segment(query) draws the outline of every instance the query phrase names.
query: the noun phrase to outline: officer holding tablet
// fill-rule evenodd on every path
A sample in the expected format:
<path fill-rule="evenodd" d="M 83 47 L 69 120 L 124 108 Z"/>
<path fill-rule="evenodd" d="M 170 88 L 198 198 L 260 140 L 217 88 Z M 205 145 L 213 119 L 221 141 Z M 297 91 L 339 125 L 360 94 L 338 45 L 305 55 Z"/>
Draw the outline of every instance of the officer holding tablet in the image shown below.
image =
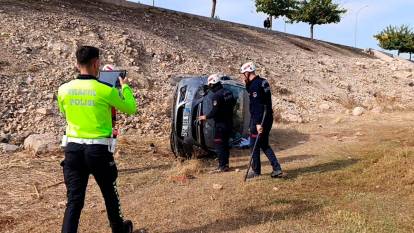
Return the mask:
<path fill-rule="evenodd" d="M 98 49 L 90 46 L 81 46 L 76 53 L 77 63 L 80 73 L 76 79 L 60 86 L 58 93 L 58 105 L 67 122 L 66 135 L 62 143 L 65 147 L 65 158 L 62 163 L 65 183 L 67 190 L 67 204 L 62 227 L 62 233 L 76 233 L 78 228 L 79 220 L 84 203 L 89 174 L 93 175 L 103 195 L 111 228 L 113 233 L 133 233 L 132 222 L 123 220 L 116 183 L 118 173 L 113 155 L 113 146 L 111 137 L 112 131 L 112 125 L 111 108 L 114 107 L 120 111 L 129 114 L 134 114 L 137 108 L 132 89 L 128 86 L 126 78 L 119 78 L 121 91 L 114 87 L 98 80 L 100 62 Z"/>

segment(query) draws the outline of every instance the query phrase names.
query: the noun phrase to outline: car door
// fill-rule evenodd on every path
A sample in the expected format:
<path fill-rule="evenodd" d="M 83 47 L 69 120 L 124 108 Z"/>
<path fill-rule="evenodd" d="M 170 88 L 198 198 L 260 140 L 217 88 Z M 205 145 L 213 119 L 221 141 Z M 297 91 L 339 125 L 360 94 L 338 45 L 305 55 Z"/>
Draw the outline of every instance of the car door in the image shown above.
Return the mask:
<path fill-rule="evenodd" d="M 212 119 L 207 119 L 202 125 L 201 132 L 202 130 L 204 144 L 207 148 L 212 149 L 214 148 L 215 121 Z M 204 96 L 201 107 L 201 111 L 202 115 L 207 115 L 212 109 L 212 101 L 213 93 L 209 90 L 205 96 Z"/>
<path fill-rule="evenodd" d="M 235 141 L 239 140 L 248 136 L 249 124 L 250 119 L 249 108 L 249 100 L 247 92 L 243 86 L 226 84 L 224 86 L 232 92 L 237 101 L 233 111 L 233 130 L 231 135 L 230 144 Z M 214 129 L 215 123 L 213 119 L 209 119 L 202 125 L 202 129 L 204 138 L 204 144 L 208 149 L 213 150 L 214 146 Z M 212 107 L 212 98 L 213 94 L 209 91 L 204 97 L 202 103 L 202 109 L 201 111 L 203 115 L 207 115 L 211 111 Z"/>

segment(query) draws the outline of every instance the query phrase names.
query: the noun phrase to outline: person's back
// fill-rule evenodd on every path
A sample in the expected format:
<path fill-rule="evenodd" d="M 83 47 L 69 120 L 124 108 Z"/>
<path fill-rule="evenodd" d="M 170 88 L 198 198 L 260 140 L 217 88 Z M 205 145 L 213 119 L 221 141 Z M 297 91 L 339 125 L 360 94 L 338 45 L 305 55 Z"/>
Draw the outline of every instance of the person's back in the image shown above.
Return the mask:
<path fill-rule="evenodd" d="M 100 82 L 94 77 L 90 75 L 79 75 L 77 79 L 69 82 L 63 85 L 59 88 L 59 106 L 62 112 L 64 112 L 67 122 L 66 134 L 68 137 L 93 139 L 100 138 L 109 138 L 112 133 L 112 115 L 111 108 L 112 106 L 127 114 L 132 114 L 136 112 L 136 104 L 130 87 L 125 84 L 121 90 L 125 100 L 122 100 L 117 89 Z"/>
<path fill-rule="evenodd" d="M 215 171 L 222 172 L 229 171 L 229 139 L 231 135 L 233 119 L 233 109 L 236 102 L 231 91 L 223 87 L 221 80 L 222 74 L 213 74 L 208 77 L 208 84 L 213 94 L 211 101 L 212 101 L 211 111 L 207 115 L 203 115 L 198 118 L 202 121 L 209 119 L 214 119 L 215 124 L 214 127 L 214 146 L 215 151 L 218 155 L 219 163 L 219 168 Z"/>
<path fill-rule="evenodd" d="M 267 18 L 265 19 L 263 24 L 265 29 L 269 29 L 270 27 L 270 20 Z"/>
<path fill-rule="evenodd" d="M 215 92 L 214 91 L 213 101 L 218 99 L 219 101 L 220 106 L 218 108 L 216 115 L 214 119 L 216 124 L 222 124 L 226 126 L 226 128 L 227 128 L 231 129 L 233 124 L 233 109 L 236 101 L 235 100 L 231 91 L 224 87 L 220 84 L 220 85 L 219 89 Z"/>
<path fill-rule="evenodd" d="M 115 88 L 105 85 L 97 80 L 100 64 L 98 48 L 83 46 L 76 51 L 76 56 L 80 74 L 76 79 L 62 85 L 58 92 L 58 105 L 67 122 L 66 133 L 62 142 L 65 147 L 65 158 L 62 163 L 64 178 L 67 191 L 67 203 L 62 228 L 62 233 L 76 233 L 78 228 L 79 220 L 84 203 L 87 184 L 90 174 L 93 175 L 103 195 L 111 228 L 113 233 L 132 233 L 133 225 L 131 221 L 123 219 L 116 182 L 118 173 L 113 155 L 115 140 L 111 138 L 112 130 L 112 108 L 114 107 L 125 113 L 132 114 L 136 112 L 136 103 L 131 89 L 128 85 L 126 79 L 119 79 L 122 87 L 121 93 Z"/>

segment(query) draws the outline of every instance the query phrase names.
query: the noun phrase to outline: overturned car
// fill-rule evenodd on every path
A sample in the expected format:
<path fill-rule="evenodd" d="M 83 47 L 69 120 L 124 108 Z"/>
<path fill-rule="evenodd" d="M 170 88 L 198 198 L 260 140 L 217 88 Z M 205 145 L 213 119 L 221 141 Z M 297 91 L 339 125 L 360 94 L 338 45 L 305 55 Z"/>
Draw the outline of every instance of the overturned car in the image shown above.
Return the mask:
<path fill-rule="evenodd" d="M 215 154 L 214 145 L 214 129 L 215 123 L 213 119 L 209 119 L 203 123 L 197 120 L 199 116 L 208 114 L 212 108 L 212 97 L 213 93 L 208 89 L 206 75 L 199 77 L 190 77 L 182 78 L 176 85 L 174 94 L 172 112 L 172 120 L 170 140 L 171 148 L 173 152 L 176 156 L 188 158 L 192 156 L 195 149 L 201 149 L 210 154 Z M 222 76 L 221 81 L 222 85 L 233 93 L 234 98 L 236 98 L 237 102 L 234 108 L 233 121 L 233 130 L 231 135 L 229 144 L 234 145 L 238 144 L 246 138 L 248 134 L 250 117 L 249 112 L 249 98 L 245 86 L 240 83 L 233 80 L 227 76 Z"/>

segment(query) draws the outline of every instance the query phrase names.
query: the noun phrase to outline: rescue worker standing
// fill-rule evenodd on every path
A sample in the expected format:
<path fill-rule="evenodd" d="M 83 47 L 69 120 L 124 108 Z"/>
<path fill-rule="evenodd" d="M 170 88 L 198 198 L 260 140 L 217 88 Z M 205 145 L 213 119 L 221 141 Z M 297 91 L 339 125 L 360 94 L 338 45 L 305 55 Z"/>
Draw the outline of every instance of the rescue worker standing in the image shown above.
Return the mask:
<path fill-rule="evenodd" d="M 65 150 L 65 158 L 62 163 L 65 183 L 67 190 L 67 204 L 62 227 L 62 233 L 76 233 L 82 209 L 84 205 L 85 196 L 89 175 L 93 175 L 103 195 L 111 228 L 113 233 L 133 233 L 132 221 L 124 221 L 120 205 L 119 195 L 117 190 L 116 181 L 118 173 L 113 154 L 111 137 L 112 131 L 111 110 L 112 106 L 127 114 L 134 114 L 137 108 L 133 93 L 126 80 L 120 78 L 123 99 L 121 98 L 118 89 L 102 83 L 97 80 L 100 65 L 99 52 L 97 48 L 89 46 L 82 46 L 76 51 L 77 64 L 81 74 L 74 80 L 60 86 L 58 93 L 58 103 L 60 111 L 64 114 L 67 122 L 66 135 L 62 144 L 67 143 Z"/>
<path fill-rule="evenodd" d="M 267 80 L 262 78 L 255 74 L 256 68 L 252 62 L 248 62 L 241 67 L 240 72 L 244 81 L 246 84 L 246 88 L 249 94 L 250 104 L 250 113 L 251 117 L 250 126 L 250 132 L 251 134 L 250 139 L 252 151 L 252 171 L 249 172 L 247 178 L 252 178 L 261 174 L 260 150 L 264 150 L 263 151 L 271 163 L 273 170 L 271 174 L 271 178 L 278 178 L 282 177 L 282 170 L 273 150 L 272 149 L 269 144 L 269 136 L 273 123 L 273 112 L 272 107 L 271 92 L 269 84 Z M 257 137 L 259 137 L 256 147 L 253 148 Z M 263 126 L 262 124 L 263 116 L 264 116 Z"/>
<path fill-rule="evenodd" d="M 215 150 L 218 155 L 219 164 L 217 172 L 225 172 L 229 171 L 229 149 L 230 151 L 229 142 L 229 138 L 230 138 L 233 126 L 233 109 L 236 103 L 236 102 L 231 91 L 223 87 L 220 81 L 222 75 L 218 74 L 214 74 L 208 77 L 208 84 L 210 89 L 213 93 L 212 100 L 212 110 L 206 115 L 200 116 L 199 119 L 200 121 L 204 121 L 208 119 L 214 119 L 215 125 L 215 131 L 214 140 Z"/>

